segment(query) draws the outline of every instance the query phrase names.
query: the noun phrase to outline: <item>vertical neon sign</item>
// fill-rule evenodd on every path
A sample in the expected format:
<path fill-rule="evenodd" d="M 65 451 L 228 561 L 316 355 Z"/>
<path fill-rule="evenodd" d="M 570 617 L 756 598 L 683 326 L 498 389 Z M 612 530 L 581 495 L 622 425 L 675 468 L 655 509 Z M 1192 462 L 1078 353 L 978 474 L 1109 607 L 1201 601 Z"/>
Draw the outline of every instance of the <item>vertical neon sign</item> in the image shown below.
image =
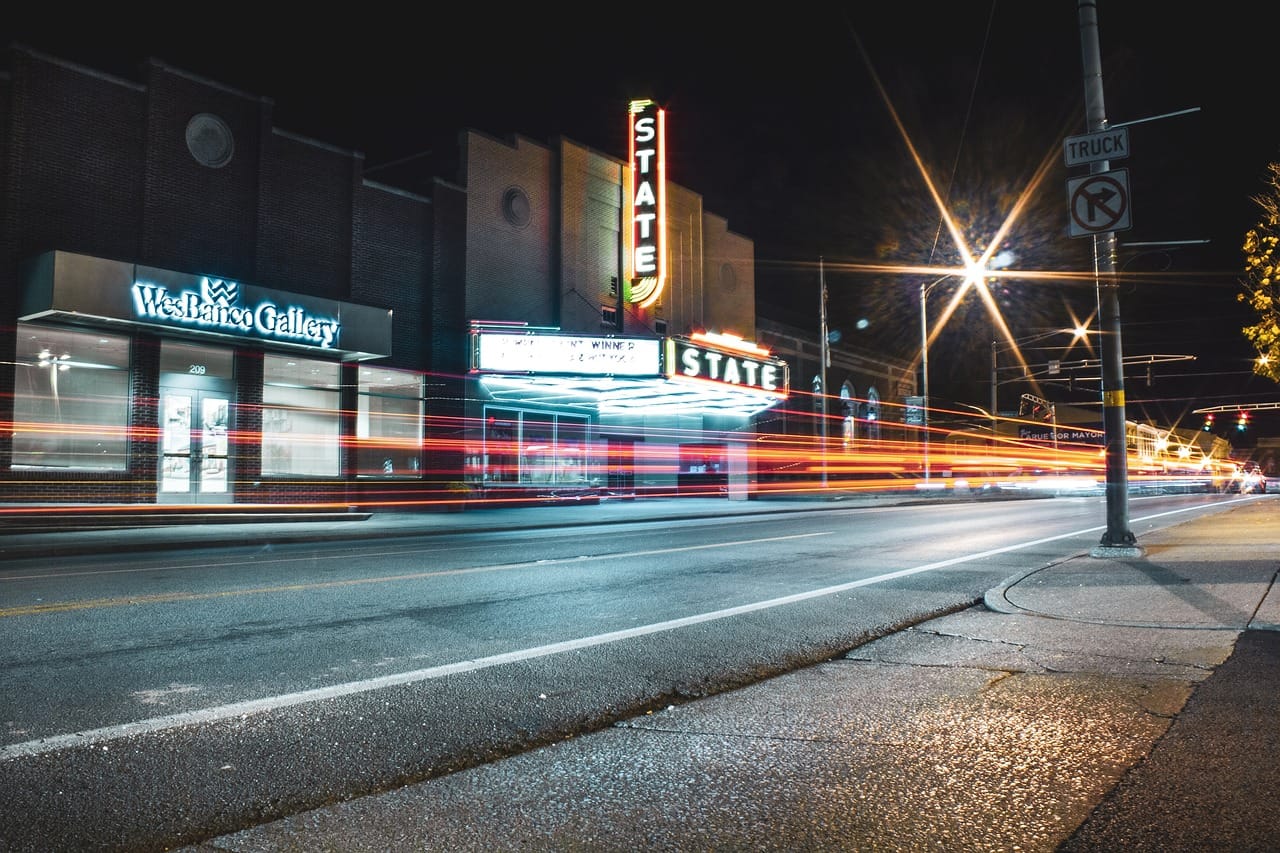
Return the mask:
<path fill-rule="evenodd" d="M 631 288 L 629 301 L 645 309 L 658 300 L 664 288 L 666 276 L 665 112 L 653 100 L 633 100 L 629 105 L 629 138 L 631 181 L 629 205 L 631 221 L 629 269 Z"/>

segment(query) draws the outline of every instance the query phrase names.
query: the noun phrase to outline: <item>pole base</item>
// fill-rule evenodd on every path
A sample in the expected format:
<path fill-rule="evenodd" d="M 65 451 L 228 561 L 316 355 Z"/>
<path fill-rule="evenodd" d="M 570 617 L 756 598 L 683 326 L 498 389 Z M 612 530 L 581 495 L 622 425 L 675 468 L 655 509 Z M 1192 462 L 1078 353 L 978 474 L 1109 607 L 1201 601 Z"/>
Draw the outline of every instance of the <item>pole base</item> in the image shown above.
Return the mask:
<path fill-rule="evenodd" d="M 1141 558 L 1145 556 L 1145 549 L 1135 544 L 1129 545 L 1117 545 L 1099 544 L 1089 551 L 1089 556 L 1096 558 L 1109 559 L 1130 559 Z"/>

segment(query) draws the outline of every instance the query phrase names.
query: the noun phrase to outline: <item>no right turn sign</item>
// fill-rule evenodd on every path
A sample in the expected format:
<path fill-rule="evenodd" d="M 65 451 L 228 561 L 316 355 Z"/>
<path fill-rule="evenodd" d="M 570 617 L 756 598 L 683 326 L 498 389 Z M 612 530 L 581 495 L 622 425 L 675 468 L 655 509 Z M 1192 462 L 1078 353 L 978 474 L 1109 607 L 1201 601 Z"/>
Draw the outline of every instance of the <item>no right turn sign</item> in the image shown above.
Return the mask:
<path fill-rule="evenodd" d="M 1069 203 L 1069 230 L 1072 237 L 1086 236 L 1129 229 L 1131 224 L 1127 169 L 1121 169 L 1097 173 L 1069 180 L 1067 184 Z"/>

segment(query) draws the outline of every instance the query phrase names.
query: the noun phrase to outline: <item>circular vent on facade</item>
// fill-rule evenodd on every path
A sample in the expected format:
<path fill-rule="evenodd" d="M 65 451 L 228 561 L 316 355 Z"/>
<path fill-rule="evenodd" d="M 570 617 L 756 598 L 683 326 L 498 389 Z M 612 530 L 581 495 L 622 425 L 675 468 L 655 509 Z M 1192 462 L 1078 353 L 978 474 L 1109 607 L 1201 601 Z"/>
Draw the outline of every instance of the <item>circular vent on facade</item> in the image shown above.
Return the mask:
<path fill-rule="evenodd" d="M 727 262 L 721 265 L 720 270 L 720 287 L 723 292 L 732 292 L 736 290 L 737 284 L 736 272 L 731 264 Z"/>
<path fill-rule="evenodd" d="M 531 212 L 529 199 L 524 190 L 519 187 L 511 187 L 504 192 L 502 200 L 502 215 L 512 225 L 521 228 L 527 226 L 530 220 Z"/>
<path fill-rule="evenodd" d="M 209 168 L 220 168 L 230 162 L 234 153 L 234 140 L 231 130 L 223 120 L 211 114 L 203 113 L 191 117 L 186 129 L 186 142 L 189 150 L 196 161 Z"/>

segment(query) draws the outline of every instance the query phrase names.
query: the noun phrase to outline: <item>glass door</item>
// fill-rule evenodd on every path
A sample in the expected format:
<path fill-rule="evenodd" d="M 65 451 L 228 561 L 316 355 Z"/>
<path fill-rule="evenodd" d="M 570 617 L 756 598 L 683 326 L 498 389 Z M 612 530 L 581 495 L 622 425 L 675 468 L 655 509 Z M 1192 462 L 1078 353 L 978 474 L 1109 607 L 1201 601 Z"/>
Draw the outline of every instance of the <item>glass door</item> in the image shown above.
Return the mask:
<path fill-rule="evenodd" d="M 226 502 L 231 499 L 229 487 L 229 400 L 225 394 L 191 389 L 167 389 L 161 392 L 160 500 L 172 503 Z"/>

